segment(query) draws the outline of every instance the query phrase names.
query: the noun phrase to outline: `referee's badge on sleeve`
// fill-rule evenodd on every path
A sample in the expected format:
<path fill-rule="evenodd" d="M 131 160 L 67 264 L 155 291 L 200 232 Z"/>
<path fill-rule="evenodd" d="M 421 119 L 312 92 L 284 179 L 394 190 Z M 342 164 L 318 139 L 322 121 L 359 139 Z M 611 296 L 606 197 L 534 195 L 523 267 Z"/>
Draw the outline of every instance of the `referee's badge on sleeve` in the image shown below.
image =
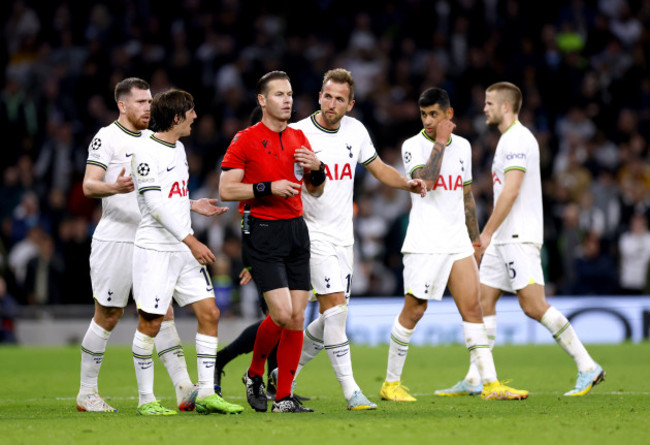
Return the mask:
<path fill-rule="evenodd" d="M 299 162 L 294 162 L 294 174 L 297 180 L 300 181 L 303 179 L 304 175 L 304 169 L 300 164 Z"/>

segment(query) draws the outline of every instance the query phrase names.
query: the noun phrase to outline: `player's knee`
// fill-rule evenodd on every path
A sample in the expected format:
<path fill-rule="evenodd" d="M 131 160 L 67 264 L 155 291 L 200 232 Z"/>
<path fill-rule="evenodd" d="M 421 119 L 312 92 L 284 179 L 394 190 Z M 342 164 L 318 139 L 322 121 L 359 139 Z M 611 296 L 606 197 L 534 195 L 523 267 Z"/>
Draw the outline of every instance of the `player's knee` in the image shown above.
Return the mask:
<path fill-rule="evenodd" d="M 214 325 L 219 323 L 220 317 L 220 311 L 216 305 L 210 307 L 202 310 L 200 315 L 201 319 L 201 322 L 210 325 Z"/>
<path fill-rule="evenodd" d="M 537 320 L 535 321 L 540 321 L 545 311 L 541 308 L 534 305 L 523 305 L 522 309 L 525 315 L 532 319 Z"/>
<path fill-rule="evenodd" d="M 112 331 L 118 323 L 124 312 L 124 308 L 111 308 L 103 307 L 101 310 L 97 311 L 94 318 L 96 323 L 104 329 L 108 331 Z"/>
<path fill-rule="evenodd" d="M 475 323 L 482 323 L 483 319 L 481 308 L 478 302 L 474 303 L 459 305 L 459 311 L 463 320 L 468 322 Z"/>
<path fill-rule="evenodd" d="M 163 320 L 162 316 L 158 314 L 151 314 L 140 310 L 139 313 L 138 331 L 154 338 L 160 330 L 161 325 Z"/>
<path fill-rule="evenodd" d="M 415 324 L 422 318 L 426 310 L 426 305 L 419 305 L 403 310 L 403 317 Z"/>

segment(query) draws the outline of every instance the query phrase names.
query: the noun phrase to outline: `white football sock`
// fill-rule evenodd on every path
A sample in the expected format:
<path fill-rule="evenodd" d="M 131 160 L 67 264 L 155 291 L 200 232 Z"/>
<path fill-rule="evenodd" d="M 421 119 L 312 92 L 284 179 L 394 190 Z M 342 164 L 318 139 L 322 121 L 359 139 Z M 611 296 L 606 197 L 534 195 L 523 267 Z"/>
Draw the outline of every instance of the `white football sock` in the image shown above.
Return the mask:
<path fill-rule="evenodd" d="M 304 366 L 312 360 L 324 347 L 323 339 L 324 327 L 324 323 L 323 314 L 319 314 L 319 316 L 310 323 L 304 331 L 303 338 L 303 343 L 301 355 L 294 377 L 294 381 L 298 376 L 298 375 Z"/>
<path fill-rule="evenodd" d="M 217 337 L 196 333 L 196 340 L 197 365 L 199 390 L 197 398 L 203 398 L 214 394 L 214 369 L 216 362 L 216 357 L 218 341 Z"/>
<path fill-rule="evenodd" d="M 549 330 L 557 342 L 569 355 L 573 357 L 580 372 L 589 372 L 595 370 L 596 364 L 587 351 L 581 342 L 567 318 L 552 306 L 544 313 L 540 322 Z"/>
<path fill-rule="evenodd" d="M 156 400 L 153 390 L 154 384 L 154 365 L 153 360 L 154 338 L 148 336 L 136 330 L 133 341 L 132 349 L 135 371 L 139 394 L 139 401 L 138 406 L 151 402 Z"/>
<path fill-rule="evenodd" d="M 386 380 L 388 382 L 393 382 L 400 381 L 408 350 L 410 339 L 415 329 L 408 329 L 402 326 L 398 320 L 399 315 L 395 320 L 391 332 L 389 347 L 389 353 Z"/>
<path fill-rule="evenodd" d="M 487 335 L 488 342 L 491 352 L 494 346 L 497 332 L 497 319 L 495 314 L 491 316 L 484 316 L 483 319 Z M 476 386 L 482 384 L 480 373 L 477 365 L 473 359 L 473 355 L 470 353 L 470 366 L 467 374 L 464 379 L 465 382 L 473 386 Z"/>
<path fill-rule="evenodd" d="M 90 394 L 98 392 L 98 375 L 100 370 L 108 340 L 111 334 L 111 332 L 104 329 L 100 326 L 92 319 L 85 335 L 81 343 L 81 361 L 80 384 L 80 395 Z"/>
<path fill-rule="evenodd" d="M 493 350 L 496 338 L 497 332 L 497 318 L 495 314 L 490 316 L 483 316 L 483 322 L 485 326 L 487 336 L 490 350 Z"/>
<path fill-rule="evenodd" d="M 181 344 L 181 340 L 177 331 L 173 320 L 162 321 L 160 330 L 155 339 L 155 347 L 159 357 L 166 368 L 174 386 L 178 405 L 185 398 L 188 392 L 192 390 L 193 385 L 187 370 L 186 362 L 183 349 Z"/>
<path fill-rule="evenodd" d="M 355 392 L 360 390 L 353 376 L 349 341 L 346 334 L 346 323 L 348 311 L 348 307 L 345 303 L 326 310 L 323 314 L 324 324 L 324 345 L 336 376 L 342 388 L 346 400 L 349 400 Z"/>
<path fill-rule="evenodd" d="M 472 362 L 476 364 L 481 377 L 481 380 L 484 384 L 496 381 L 497 379 L 495 367 L 491 351 L 488 342 L 486 329 L 483 323 L 476 323 L 462 322 L 465 341 L 466 346 L 470 352 Z"/>

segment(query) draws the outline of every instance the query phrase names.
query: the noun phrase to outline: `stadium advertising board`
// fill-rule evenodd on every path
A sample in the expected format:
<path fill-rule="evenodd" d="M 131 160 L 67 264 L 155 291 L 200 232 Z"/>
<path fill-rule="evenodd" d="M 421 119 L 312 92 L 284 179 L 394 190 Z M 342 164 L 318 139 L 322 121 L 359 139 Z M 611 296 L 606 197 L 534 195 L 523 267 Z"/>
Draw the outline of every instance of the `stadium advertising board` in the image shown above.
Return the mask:
<path fill-rule="evenodd" d="M 648 339 L 650 334 L 650 297 L 631 297 L 612 296 L 608 297 L 557 297 L 549 298 L 549 303 L 553 305 L 569 319 L 584 344 L 609 344 L 627 341 L 639 342 L 644 339 Z M 348 334 L 353 344 L 378 345 L 388 341 L 392 324 L 396 316 L 402 310 L 403 298 L 351 298 L 348 325 Z M 430 345 L 463 343 L 463 338 L 460 315 L 451 297 L 445 296 L 442 301 L 431 301 L 411 340 L 412 345 Z M 555 342 L 549 332 L 540 324 L 524 315 L 515 296 L 503 296 L 497 305 L 498 325 L 497 344 L 549 344 Z"/>

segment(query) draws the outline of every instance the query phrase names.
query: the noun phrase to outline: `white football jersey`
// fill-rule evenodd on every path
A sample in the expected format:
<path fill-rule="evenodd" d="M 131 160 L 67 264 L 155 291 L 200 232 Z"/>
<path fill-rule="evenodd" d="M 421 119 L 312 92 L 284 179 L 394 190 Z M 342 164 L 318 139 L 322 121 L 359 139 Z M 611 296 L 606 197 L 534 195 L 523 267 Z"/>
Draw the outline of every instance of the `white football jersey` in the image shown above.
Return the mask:
<path fill-rule="evenodd" d="M 108 126 L 100 129 L 90 143 L 88 150 L 87 164 L 101 167 L 105 170 L 104 181 L 108 183 L 115 182 L 123 168 L 127 177 L 131 174 L 131 158 L 136 146 L 151 133 L 148 129 L 141 132 L 132 132 L 116 121 Z M 133 242 L 136 230 L 141 217 L 134 192 L 118 194 L 102 198 L 102 216 L 93 234 L 93 238 L 102 241 Z"/>
<path fill-rule="evenodd" d="M 190 212 L 190 202 L 188 190 L 189 170 L 184 146 L 179 140 L 173 145 L 157 138 L 152 134 L 144 139 L 135 152 L 131 165 L 137 196 L 137 200 L 142 216 L 135 238 L 135 245 L 143 248 L 164 251 L 186 251 L 190 249 L 164 227 L 155 217 L 151 209 L 147 205 L 143 195 L 148 191 L 160 190 L 165 207 L 174 215 L 179 227 L 192 234 Z"/>
<path fill-rule="evenodd" d="M 316 113 L 290 126 L 303 131 L 316 155 L 325 164 L 327 178 L 323 194 L 319 197 L 312 196 L 304 190 L 302 194 L 304 218 L 308 226 L 311 239 L 323 240 L 342 246 L 348 246 L 354 244 L 353 227 L 353 193 L 355 172 L 358 162 L 367 165 L 377 157 L 377 153 L 367 130 L 363 124 L 355 118 L 344 116 L 337 130 L 328 130 L 316 122 Z"/>
<path fill-rule="evenodd" d="M 497 145 L 492 166 L 494 200 L 495 204 L 504 186 L 506 172 L 515 169 L 525 172 L 524 178 L 519 193 L 508 215 L 493 235 L 492 242 L 496 244 L 513 243 L 543 243 L 543 216 L 539 146 L 536 139 L 529 129 L 516 120 L 507 131 L 502 134 Z"/>
<path fill-rule="evenodd" d="M 415 194 L 411 194 L 412 206 L 406 235 L 402 248 L 402 253 L 460 253 L 472 247 L 465 220 L 464 186 L 472 183 L 471 147 L 469 141 L 453 133 L 444 150 L 440 172 L 432 190 L 423 198 Z M 430 157 L 434 142 L 424 130 L 405 141 L 402 146 L 402 157 L 407 175 L 412 179 L 414 171 L 425 166 Z"/>

